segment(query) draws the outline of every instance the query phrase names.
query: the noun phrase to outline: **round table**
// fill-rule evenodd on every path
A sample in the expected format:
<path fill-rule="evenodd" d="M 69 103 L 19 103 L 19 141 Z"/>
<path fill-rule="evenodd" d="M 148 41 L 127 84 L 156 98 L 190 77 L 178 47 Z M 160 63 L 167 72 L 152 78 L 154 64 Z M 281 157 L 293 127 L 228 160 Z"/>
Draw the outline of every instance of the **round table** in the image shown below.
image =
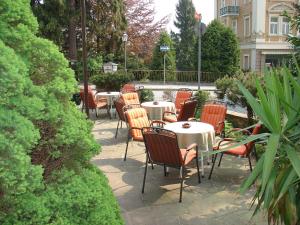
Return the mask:
<path fill-rule="evenodd" d="M 105 97 L 107 98 L 108 104 L 110 107 L 110 112 L 111 114 L 113 103 L 113 99 L 118 97 L 120 94 L 120 92 L 100 92 L 96 93 L 96 98 Z"/>
<path fill-rule="evenodd" d="M 147 113 L 148 113 L 149 119 L 154 120 L 162 120 L 163 114 L 166 111 L 176 112 L 175 104 L 173 102 L 161 101 L 156 102 L 159 104 L 154 104 L 153 100 L 152 102 L 143 102 L 141 105 L 142 107 L 146 109 Z"/>
<path fill-rule="evenodd" d="M 179 122 L 170 123 L 164 126 L 164 130 L 165 129 L 175 132 L 177 136 L 178 144 L 180 148 L 185 148 L 189 146 L 190 144 L 195 143 L 198 145 L 198 150 L 200 151 L 201 157 L 201 161 L 202 175 L 204 175 L 203 152 L 207 152 L 212 149 L 215 142 L 215 133 L 214 128 L 212 125 L 205 123 L 192 121 L 187 123 L 191 124 L 190 128 L 183 128 L 181 125 L 188 122 Z"/>

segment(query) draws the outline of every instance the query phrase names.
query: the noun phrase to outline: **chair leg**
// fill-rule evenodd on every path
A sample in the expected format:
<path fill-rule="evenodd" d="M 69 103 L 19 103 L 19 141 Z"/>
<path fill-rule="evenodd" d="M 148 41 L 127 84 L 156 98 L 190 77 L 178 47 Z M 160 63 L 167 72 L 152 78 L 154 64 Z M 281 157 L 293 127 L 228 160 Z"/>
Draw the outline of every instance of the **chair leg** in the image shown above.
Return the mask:
<path fill-rule="evenodd" d="M 211 177 L 215 164 L 215 163 L 217 159 L 217 153 L 213 158 L 213 164 L 209 175 L 208 179 L 211 179 Z"/>
<path fill-rule="evenodd" d="M 180 189 L 180 194 L 179 201 L 181 204 L 182 200 L 182 191 L 183 187 L 184 175 L 184 166 L 181 166 L 180 169 L 180 176 L 181 180 Z"/>
<path fill-rule="evenodd" d="M 95 109 L 96 115 L 97 119 L 99 115 L 98 114 L 98 108 Z"/>
<path fill-rule="evenodd" d="M 221 153 L 220 159 L 218 165 L 218 167 L 220 167 L 223 156 L 223 153 Z"/>
<path fill-rule="evenodd" d="M 116 133 L 115 134 L 115 138 L 117 138 L 119 125 L 120 121 L 119 119 L 117 126 Z"/>
<path fill-rule="evenodd" d="M 251 173 L 252 171 L 252 165 L 250 155 L 249 153 L 248 158 L 250 169 Z"/>
<path fill-rule="evenodd" d="M 201 183 L 201 179 L 199 167 L 198 157 L 195 158 L 196 162 L 197 170 L 198 179 L 198 183 Z"/>
<path fill-rule="evenodd" d="M 258 157 L 255 145 L 253 146 L 253 150 L 256 162 L 258 161 Z"/>
<path fill-rule="evenodd" d="M 125 154 L 124 157 L 124 161 L 126 161 L 127 154 L 128 146 L 130 138 L 129 134 L 128 136 L 126 146 Z"/>
<path fill-rule="evenodd" d="M 118 120 L 121 121 L 121 125 L 120 128 L 122 128 L 122 123 L 123 125 L 122 121 L 123 122 L 122 120 Z"/>
<path fill-rule="evenodd" d="M 148 156 L 146 153 L 146 159 L 145 168 L 143 181 L 142 192 L 143 194 L 144 192 L 144 190 L 146 178 L 148 163 Z"/>
<path fill-rule="evenodd" d="M 166 165 L 164 163 L 164 176 L 167 176 Z"/>

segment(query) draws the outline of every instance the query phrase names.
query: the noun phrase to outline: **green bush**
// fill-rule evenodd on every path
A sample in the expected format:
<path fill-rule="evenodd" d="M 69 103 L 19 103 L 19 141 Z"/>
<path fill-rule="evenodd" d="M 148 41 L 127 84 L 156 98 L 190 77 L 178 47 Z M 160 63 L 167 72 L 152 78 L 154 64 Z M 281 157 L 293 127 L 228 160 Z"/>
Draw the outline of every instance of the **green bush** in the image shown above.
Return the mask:
<path fill-rule="evenodd" d="M 154 99 L 154 94 L 152 90 L 144 89 L 143 88 L 140 92 L 140 98 L 141 102 L 153 101 Z"/>
<path fill-rule="evenodd" d="M 0 5 L 0 93 L 1 97 L 0 106 L 0 224 L 7 225 L 13 225 L 79 224 L 123 224 L 117 204 L 104 176 L 90 164 L 91 158 L 100 151 L 100 147 L 96 142 L 91 133 L 92 125 L 70 100 L 72 96 L 77 90 L 77 86 L 73 72 L 68 66 L 68 62 L 53 43 L 47 40 L 37 37 L 38 25 L 32 14 L 29 1 L 25 0 L 1 0 Z"/>
<path fill-rule="evenodd" d="M 126 73 L 123 71 L 117 71 L 119 72 L 111 73 L 102 73 L 95 75 L 90 78 L 90 82 L 96 85 L 97 90 L 112 91 L 119 91 L 123 85 L 132 81 L 133 79 L 133 75 L 130 73 Z"/>

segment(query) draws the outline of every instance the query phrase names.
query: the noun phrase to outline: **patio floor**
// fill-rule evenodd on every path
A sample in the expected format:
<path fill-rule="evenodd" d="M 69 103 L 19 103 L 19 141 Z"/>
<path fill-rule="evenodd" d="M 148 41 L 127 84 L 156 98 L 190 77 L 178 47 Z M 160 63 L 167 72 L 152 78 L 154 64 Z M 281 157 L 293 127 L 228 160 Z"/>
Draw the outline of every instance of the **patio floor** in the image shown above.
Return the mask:
<path fill-rule="evenodd" d="M 265 219 L 262 214 L 251 218 L 253 212 L 250 208 L 251 199 L 254 193 L 254 189 L 250 190 L 246 195 L 241 195 L 237 192 L 242 181 L 249 175 L 249 168 L 247 164 L 247 160 L 228 157 L 225 156 L 220 168 L 216 168 L 210 181 L 207 178 L 211 165 L 205 165 L 205 171 L 206 177 L 202 179 L 202 183 L 198 185 L 195 167 L 188 169 L 183 191 L 183 202 L 178 204 L 179 192 L 179 171 L 171 168 L 168 176 L 164 177 L 163 167 L 155 166 L 153 171 L 150 166 L 146 178 L 145 194 L 141 194 L 142 181 L 143 177 L 145 156 L 144 147 L 142 143 L 133 142 L 129 144 L 128 154 L 126 163 L 122 160 L 125 151 L 127 131 L 125 127 L 121 129 L 117 139 L 114 138 L 115 131 L 117 124 L 117 119 L 110 120 L 103 117 L 95 121 L 93 132 L 96 139 L 102 146 L 102 152 L 97 156 L 93 158 L 92 162 L 100 168 L 106 175 L 114 193 L 120 205 L 121 211 L 124 219 L 128 225 L 204 225 L 247 225 L 260 225 L 267 224 Z"/>

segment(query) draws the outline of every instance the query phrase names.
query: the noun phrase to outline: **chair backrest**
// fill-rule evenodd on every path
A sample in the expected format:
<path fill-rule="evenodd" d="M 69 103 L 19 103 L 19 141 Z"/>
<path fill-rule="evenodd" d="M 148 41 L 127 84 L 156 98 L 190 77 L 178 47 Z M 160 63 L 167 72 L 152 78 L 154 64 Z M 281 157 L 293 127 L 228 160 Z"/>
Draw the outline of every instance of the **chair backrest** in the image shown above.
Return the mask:
<path fill-rule="evenodd" d="M 147 153 L 151 162 L 159 164 L 163 164 L 176 167 L 182 165 L 183 161 L 178 144 L 177 137 L 175 133 L 164 129 L 158 128 L 146 127 L 148 128 L 143 128 L 142 132 L 146 148 Z"/>
<path fill-rule="evenodd" d="M 217 134 L 221 134 L 224 128 L 224 124 L 225 118 L 227 112 L 227 108 L 226 105 L 220 104 L 205 104 L 202 110 L 201 117 L 200 121 L 206 123 L 210 124 L 214 127 L 216 135 Z"/>
<path fill-rule="evenodd" d="M 149 127 L 150 125 L 146 110 L 143 108 L 134 108 L 132 109 L 128 109 L 125 113 L 125 117 L 128 123 L 129 127 L 130 128 L 134 127 L 138 128 Z M 134 129 L 131 132 L 131 136 L 134 138 L 142 137 L 142 134 L 140 130 Z"/>
<path fill-rule="evenodd" d="M 87 105 L 89 109 L 95 109 L 97 106 L 94 95 L 92 91 L 88 89 L 88 105 Z M 84 91 L 82 88 L 80 91 L 80 97 L 84 104 L 85 104 Z"/>
<path fill-rule="evenodd" d="M 196 110 L 197 105 L 197 101 L 195 100 L 188 100 L 184 102 L 178 116 L 177 117 L 177 121 L 188 121 L 188 119 L 194 117 Z"/>
<path fill-rule="evenodd" d="M 121 89 L 121 93 L 136 92 L 135 84 L 129 83 L 125 84 Z"/>
<path fill-rule="evenodd" d="M 176 109 L 180 109 L 179 110 L 182 108 L 182 104 L 187 100 L 191 98 L 193 94 L 192 90 L 187 88 L 180 88 L 182 89 L 178 89 L 177 94 L 176 92 L 175 105 Z"/>
<path fill-rule="evenodd" d="M 258 123 L 253 129 L 252 133 L 251 134 L 251 135 L 255 135 L 259 134 L 259 133 L 261 129 L 262 125 Z M 250 142 L 246 144 L 247 148 L 247 154 L 245 155 L 248 155 L 252 149 L 255 143 L 253 140 L 252 142 Z"/>
<path fill-rule="evenodd" d="M 136 92 L 132 92 L 130 93 L 125 93 L 121 95 L 121 98 L 125 104 L 126 105 L 136 104 L 140 104 L 139 98 L 137 93 Z"/>
<path fill-rule="evenodd" d="M 118 114 L 120 120 L 125 121 L 126 121 L 124 113 L 123 109 L 124 110 L 125 103 L 124 102 L 121 98 L 119 98 L 115 100 L 114 103 L 115 108 Z"/>

